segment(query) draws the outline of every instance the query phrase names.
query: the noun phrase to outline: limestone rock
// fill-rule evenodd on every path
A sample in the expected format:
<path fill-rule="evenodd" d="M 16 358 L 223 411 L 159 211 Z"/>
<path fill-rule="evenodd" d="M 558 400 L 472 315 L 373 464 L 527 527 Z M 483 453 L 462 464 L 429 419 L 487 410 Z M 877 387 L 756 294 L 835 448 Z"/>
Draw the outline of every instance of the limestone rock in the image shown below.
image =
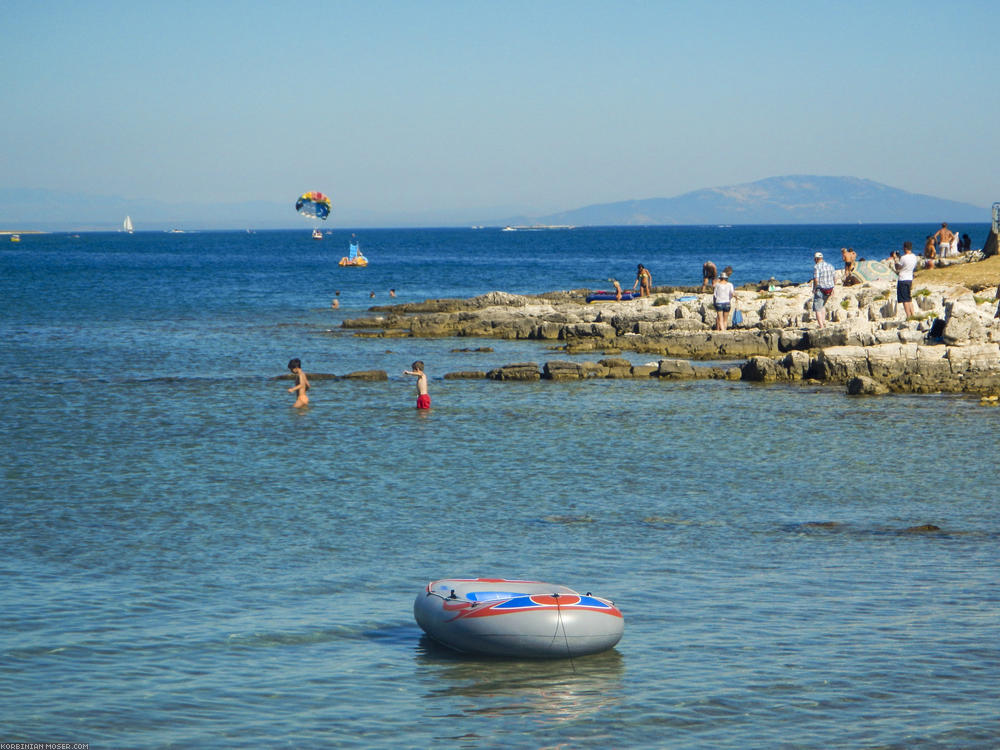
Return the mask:
<path fill-rule="evenodd" d="M 542 377 L 546 379 L 558 381 L 567 380 L 577 380 L 583 378 L 583 371 L 581 367 L 578 363 L 571 361 L 549 361 L 544 364 Z"/>
<path fill-rule="evenodd" d="M 811 364 L 808 376 L 816 379 L 840 382 L 845 382 L 851 378 L 858 376 L 866 376 L 870 374 L 866 350 L 862 347 L 856 346 L 840 346 L 821 350 Z"/>
<path fill-rule="evenodd" d="M 764 356 L 755 356 L 748 359 L 741 369 L 741 379 L 751 382 L 774 382 L 789 379 L 789 373 L 777 360 Z"/>
<path fill-rule="evenodd" d="M 362 371 L 357 371 L 346 374 L 342 377 L 345 379 L 368 381 L 388 381 L 388 376 L 386 372 L 382 370 L 364 370 Z"/>
<path fill-rule="evenodd" d="M 494 380 L 509 381 L 525 381 L 540 380 L 541 376 L 537 363 L 517 363 L 505 365 L 487 372 L 487 377 Z"/>
<path fill-rule="evenodd" d="M 480 308 L 493 307 L 526 307 L 529 303 L 529 298 L 522 296 L 500 291 L 494 291 L 472 298 L 469 302 L 471 306 Z"/>
<path fill-rule="evenodd" d="M 676 379 L 692 379 L 696 377 L 695 369 L 688 360 L 676 359 L 664 359 L 659 362 L 656 374 L 659 378 Z"/>
<path fill-rule="evenodd" d="M 867 376 L 856 376 L 847 381 L 847 393 L 851 395 L 883 395 L 889 393 L 888 387 L 881 383 Z"/>
<path fill-rule="evenodd" d="M 848 345 L 849 341 L 849 332 L 847 327 L 839 325 L 829 325 L 823 328 L 812 329 L 806 332 L 805 339 L 805 348 L 811 349 L 844 346 Z"/>
<path fill-rule="evenodd" d="M 807 352 L 797 351 L 790 351 L 781 361 L 782 366 L 784 367 L 790 379 L 795 380 L 801 380 L 806 378 L 809 370 L 811 360 Z"/>
<path fill-rule="evenodd" d="M 986 331 L 975 302 L 961 299 L 946 304 L 947 313 L 942 338 L 943 342 L 947 345 L 955 345 L 984 340 Z"/>

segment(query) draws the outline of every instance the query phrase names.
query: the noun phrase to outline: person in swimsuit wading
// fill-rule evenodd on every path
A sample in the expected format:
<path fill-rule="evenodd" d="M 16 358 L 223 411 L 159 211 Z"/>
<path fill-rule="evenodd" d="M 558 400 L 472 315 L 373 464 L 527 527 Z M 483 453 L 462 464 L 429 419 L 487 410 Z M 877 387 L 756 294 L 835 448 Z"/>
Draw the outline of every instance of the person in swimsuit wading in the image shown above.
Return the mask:
<path fill-rule="evenodd" d="M 427 380 L 427 376 L 424 370 L 424 363 L 421 361 L 415 361 L 412 365 L 413 370 L 404 370 L 403 374 L 417 377 L 417 390 L 418 396 L 416 406 L 418 410 L 430 410 L 430 397 L 428 391 Z"/>
<path fill-rule="evenodd" d="M 297 408 L 307 406 L 309 402 L 307 392 L 310 386 L 305 373 L 301 368 L 301 363 L 299 358 L 294 358 L 288 362 L 288 368 L 296 378 L 296 385 L 287 390 L 291 393 L 297 393 L 297 399 L 293 406 Z"/>

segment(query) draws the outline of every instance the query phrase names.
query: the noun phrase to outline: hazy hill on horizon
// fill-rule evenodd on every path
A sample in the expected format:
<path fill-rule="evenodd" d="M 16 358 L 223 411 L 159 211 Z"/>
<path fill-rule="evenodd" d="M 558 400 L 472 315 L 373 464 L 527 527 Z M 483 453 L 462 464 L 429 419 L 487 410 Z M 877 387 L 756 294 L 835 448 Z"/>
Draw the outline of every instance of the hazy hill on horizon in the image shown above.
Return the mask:
<path fill-rule="evenodd" d="M 442 208 L 409 214 L 368 209 L 344 216 L 336 208 L 325 226 L 332 229 L 374 227 L 430 227 L 540 224 L 586 226 L 737 224 L 800 224 L 948 222 L 990 222 L 989 208 L 908 192 L 861 178 L 804 175 L 765 178 L 756 182 L 698 190 L 670 198 L 652 198 L 590 205 L 558 213 L 500 219 L 502 207 L 486 220 Z M 281 229 L 310 226 L 294 213 L 293 199 L 284 202 L 261 200 L 238 203 L 170 203 L 162 201 L 70 193 L 56 190 L 0 188 L 0 231 L 111 231 L 119 229 L 126 214 L 131 216 L 137 231 L 175 229 Z"/>
<path fill-rule="evenodd" d="M 670 198 L 652 198 L 591 205 L 568 211 L 505 223 L 586 226 L 728 224 L 807 224 L 935 222 L 939 221 L 986 222 L 990 221 L 990 210 L 984 207 L 905 191 L 862 178 L 809 175 L 791 175 L 763 179 L 755 182 L 697 190 Z"/>

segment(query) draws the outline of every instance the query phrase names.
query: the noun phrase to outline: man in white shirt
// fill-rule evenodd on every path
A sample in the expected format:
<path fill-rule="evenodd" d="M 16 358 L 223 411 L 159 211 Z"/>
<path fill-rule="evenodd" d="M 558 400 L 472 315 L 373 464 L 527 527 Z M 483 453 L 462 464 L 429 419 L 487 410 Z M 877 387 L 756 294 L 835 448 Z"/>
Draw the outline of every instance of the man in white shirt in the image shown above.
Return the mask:
<path fill-rule="evenodd" d="M 900 258 L 899 253 L 894 253 L 894 266 L 898 275 L 897 288 L 897 302 L 902 303 L 907 319 L 913 315 L 913 306 L 911 292 L 914 273 L 918 260 L 917 256 L 912 252 L 912 244 L 909 240 L 903 243 L 903 254 Z"/>
<path fill-rule="evenodd" d="M 812 280 L 813 296 L 813 308 L 819 329 L 825 326 L 825 304 L 834 291 L 835 277 L 835 271 L 832 265 L 824 260 L 821 252 L 815 252 L 814 257 L 814 275 Z"/>

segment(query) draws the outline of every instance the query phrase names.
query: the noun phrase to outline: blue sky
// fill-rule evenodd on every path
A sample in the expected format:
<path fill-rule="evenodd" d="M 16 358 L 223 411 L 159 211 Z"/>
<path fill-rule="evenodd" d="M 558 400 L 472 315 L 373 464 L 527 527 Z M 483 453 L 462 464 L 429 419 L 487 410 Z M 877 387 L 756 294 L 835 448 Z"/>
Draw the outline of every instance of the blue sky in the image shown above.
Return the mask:
<path fill-rule="evenodd" d="M 867 178 L 909 191 L 986 206 L 1000 198 L 997 73 L 996 5 L 985 2 L 559 2 L 210 2 L 6 2 L 0 8 L 0 188 L 36 188 L 177 202 L 283 201 L 313 188 L 329 193 L 341 222 L 363 214 L 399 217 L 486 217 L 522 212 L 537 215 L 601 202 L 656 197 L 787 174 L 847 175 Z"/>

